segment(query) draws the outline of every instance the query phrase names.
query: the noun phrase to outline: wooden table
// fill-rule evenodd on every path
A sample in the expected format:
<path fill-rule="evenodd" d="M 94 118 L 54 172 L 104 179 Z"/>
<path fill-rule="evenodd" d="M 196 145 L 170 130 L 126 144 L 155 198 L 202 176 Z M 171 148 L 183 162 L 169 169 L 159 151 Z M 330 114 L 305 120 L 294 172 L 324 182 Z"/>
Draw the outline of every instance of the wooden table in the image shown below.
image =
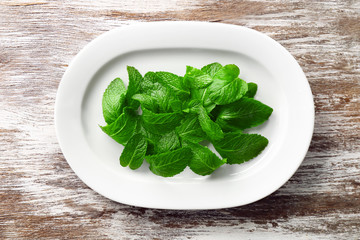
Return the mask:
<path fill-rule="evenodd" d="M 299 1 L 171 0 L 124 1 L 108 0 L 89 1 L 85 0 L 68 1 L 62 0 L 1 0 L 0 5 L 0 233 L 0 239 L 223 239 L 360 239 L 360 38 L 360 0 Z M 161 20 L 196 20 L 228 23 L 245 26 L 262 32 L 278 41 L 292 53 L 304 70 L 312 88 L 316 109 L 315 131 L 309 151 L 302 165 L 290 181 L 272 195 L 251 205 L 229 209 L 200 211 L 182 211 L 156 210 L 133 207 L 113 202 L 92 191 L 74 174 L 61 153 L 54 130 L 54 104 L 58 84 L 71 59 L 91 40 L 108 30 L 140 21 L 156 21 Z"/>

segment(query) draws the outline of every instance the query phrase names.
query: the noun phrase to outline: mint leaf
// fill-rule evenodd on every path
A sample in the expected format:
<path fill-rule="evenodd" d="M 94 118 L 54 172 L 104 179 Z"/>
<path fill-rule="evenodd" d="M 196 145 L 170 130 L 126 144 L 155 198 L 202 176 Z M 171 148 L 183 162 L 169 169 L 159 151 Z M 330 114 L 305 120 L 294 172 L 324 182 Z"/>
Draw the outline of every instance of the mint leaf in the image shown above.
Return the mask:
<path fill-rule="evenodd" d="M 141 134 L 147 139 L 151 140 L 153 142 L 158 142 L 161 137 L 161 135 L 154 133 L 148 130 L 145 125 L 144 121 L 142 117 L 139 117 L 137 120 L 137 122 L 136 133 L 140 133 Z"/>
<path fill-rule="evenodd" d="M 196 99 L 190 99 L 190 101 L 184 103 L 183 106 L 183 112 L 188 113 L 198 113 L 198 109 L 201 105 L 201 104 L 200 100 Z"/>
<path fill-rule="evenodd" d="M 208 115 L 204 107 L 202 106 L 198 107 L 199 115 L 198 117 L 200 125 L 202 129 L 212 141 L 215 140 L 220 140 L 222 137 L 223 139 L 223 132 L 218 124 L 212 121 L 210 117 Z"/>
<path fill-rule="evenodd" d="M 172 130 L 179 125 L 181 120 L 182 120 L 183 116 L 182 114 L 174 112 L 170 113 L 155 113 L 144 108 L 142 117 L 144 121 L 144 125 L 148 131 L 160 134 L 162 134 Z"/>
<path fill-rule="evenodd" d="M 256 83 L 253 83 L 251 82 L 247 84 L 248 86 L 248 90 L 244 96 L 250 98 L 254 98 L 255 94 L 256 96 L 257 89 L 258 87 Z"/>
<path fill-rule="evenodd" d="M 147 142 L 143 135 L 141 134 L 134 134 L 130 139 L 126 145 L 120 157 L 120 162 L 121 166 L 125 167 L 129 166 L 130 169 L 134 170 L 138 168 L 142 165 L 147 149 Z"/>
<path fill-rule="evenodd" d="M 244 129 L 257 126 L 261 124 L 269 118 L 272 113 L 273 109 L 257 100 L 250 98 L 244 97 L 237 101 L 228 105 L 222 106 L 219 111 L 216 121 L 221 127 L 226 127 L 226 125 L 240 129 Z"/>
<path fill-rule="evenodd" d="M 211 100 L 215 103 L 219 105 L 225 105 L 240 99 L 247 91 L 247 84 L 243 79 L 238 78 L 239 72 L 239 68 L 235 65 L 226 65 L 215 74 L 213 83 L 208 87 L 210 92 L 209 96 Z"/>
<path fill-rule="evenodd" d="M 161 135 L 151 132 L 147 130 L 144 123 L 143 118 L 139 116 L 137 119 L 137 123 L 135 132 L 144 136 L 147 141 L 147 148 L 146 155 L 151 155 L 156 154 L 155 149 L 155 145 L 159 140 L 161 137 Z"/>
<path fill-rule="evenodd" d="M 132 100 L 133 95 L 134 95 L 140 92 L 141 87 L 141 83 L 143 79 L 141 75 L 137 69 L 133 67 L 129 66 L 127 66 L 128 75 L 129 79 L 129 83 L 128 90 L 126 95 L 126 99 L 129 105 L 132 109 L 136 109 L 139 107 L 139 103 L 133 99 Z"/>
<path fill-rule="evenodd" d="M 144 158 L 149 162 L 151 171 L 160 176 L 168 177 L 176 175 L 189 166 L 192 171 L 203 176 L 208 175 L 225 163 L 234 164 L 240 164 L 258 155 L 268 145 L 268 140 L 262 135 L 241 133 L 243 129 L 259 125 L 268 119 L 272 112 L 272 108 L 253 99 L 257 91 L 257 85 L 253 83 L 247 83 L 239 77 L 240 70 L 237 66 L 232 64 L 224 66 L 216 62 L 207 65 L 199 69 L 187 65 L 186 73 L 183 77 L 167 72 L 148 72 L 143 77 L 136 68 L 128 66 L 129 84 L 127 91 L 121 79 L 113 80 L 104 93 L 103 98 L 103 113 L 107 125 L 101 127 L 103 131 L 115 140 L 125 146 L 119 160 L 122 166 L 137 169 L 142 165 Z M 224 159 L 220 158 L 208 148 L 198 143 L 204 140 L 210 140 Z"/>
<path fill-rule="evenodd" d="M 166 72 L 156 72 L 156 76 L 157 76 L 160 83 L 169 88 L 173 91 L 178 95 L 183 98 L 187 97 L 190 93 L 188 89 L 184 86 L 183 79 L 183 78 L 172 73 Z"/>
<path fill-rule="evenodd" d="M 217 79 L 225 81 L 232 81 L 239 76 L 240 72 L 240 70 L 237 66 L 233 64 L 228 64 L 230 65 L 226 65 L 217 71 L 214 75 L 214 79 Z"/>
<path fill-rule="evenodd" d="M 189 114 L 185 116 L 180 125 L 176 128 L 176 131 L 179 136 L 182 140 L 186 140 L 188 141 L 197 143 L 206 139 L 206 134 L 202 129 L 198 120 L 198 116 L 195 114 Z"/>
<path fill-rule="evenodd" d="M 210 94 L 209 95 L 210 99 L 214 102 L 219 105 L 223 105 L 231 103 L 240 99 L 247 91 L 247 85 L 245 81 L 239 78 L 235 78 L 235 79 L 231 81 L 215 80 L 209 87 Z"/>
<path fill-rule="evenodd" d="M 135 116 L 132 115 L 127 108 L 125 108 L 123 113 L 112 123 L 108 125 L 99 127 L 108 135 L 116 141 L 121 144 L 125 145 L 127 141 L 131 138 L 135 130 L 136 124 L 136 120 Z"/>
<path fill-rule="evenodd" d="M 211 76 L 196 68 L 189 66 L 187 66 L 186 71 L 186 73 L 184 77 L 186 83 L 187 82 L 193 88 L 203 88 L 209 85 L 213 80 Z"/>
<path fill-rule="evenodd" d="M 188 148 L 181 148 L 176 150 L 155 155 L 147 156 L 145 158 L 150 165 L 149 169 L 155 174 L 160 176 L 167 177 L 171 177 L 183 171 L 192 157 L 192 151 Z"/>
<path fill-rule="evenodd" d="M 227 158 L 227 164 L 240 164 L 249 160 L 259 155 L 264 149 L 268 144 L 268 140 L 264 137 L 260 135 L 254 134 L 232 133 L 226 133 L 221 141 L 214 142 L 214 147 L 222 157 Z"/>
<path fill-rule="evenodd" d="M 208 175 L 212 173 L 218 168 L 225 163 L 226 163 L 226 159 L 221 159 L 207 147 L 201 145 L 196 143 L 186 142 L 185 146 L 189 147 L 192 150 L 193 156 L 190 161 L 189 164 L 190 169 L 195 173 L 203 176 Z"/>
<path fill-rule="evenodd" d="M 180 101 L 179 97 L 169 88 L 165 87 L 162 83 L 157 82 L 158 78 L 154 72 L 147 72 L 144 77 L 144 81 L 142 84 L 142 95 L 147 95 L 144 97 L 142 97 L 143 102 L 142 104 L 148 109 L 156 113 L 162 113 L 171 112 L 174 106 L 174 102 Z M 132 97 L 141 101 L 138 96 Z"/>
<path fill-rule="evenodd" d="M 110 124 L 116 120 L 120 115 L 122 112 L 124 105 L 126 90 L 125 86 L 123 82 L 120 78 L 115 78 L 109 85 L 105 91 L 103 95 L 102 102 L 103 115 L 106 123 Z"/>
<path fill-rule="evenodd" d="M 152 97 L 146 94 L 136 94 L 132 96 L 132 100 L 133 99 L 139 102 L 140 102 L 141 106 L 145 108 L 154 112 L 158 112 L 159 111 L 159 107 L 156 100 Z"/>
<path fill-rule="evenodd" d="M 152 86 L 157 82 L 157 78 L 155 73 L 153 72 L 148 72 L 144 75 L 143 80 L 140 84 L 141 93 L 145 93 L 153 90 L 154 87 Z"/>
<path fill-rule="evenodd" d="M 170 107 L 173 112 L 181 112 L 182 110 L 183 103 L 180 100 L 176 99 L 170 99 L 169 102 Z"/>
<path fill-rule="evenodd" d="M 216 63 L 212 63 L 205 66 L 201 69 L 201 71 L 211 76 L 212 78 L 222 67 L 223 66 L 219 63 L 215 62 Z"/>
<path fill-rule="evenodd" d="M 171 131 L 161 136 L 161 138 L 155 143 L 155 147 L 154 149 L 156 153 L 161 153 L 171 151 L 176 149 L 180 147 L 180 143 L 179 138 L 175 131 Z"/>
<path fill-rule="evenodd" d="M 209 97 L 209 93 L 208 88 L 204 88 L 200 89 L 191 89 L 191 97 L 192 99 L 196 99 L 200 101 L 200 102 L 205 108 L 208 113 L 212 111 L 212 109 L 214 109 L 216 105 L 217 104 L 213 103 Z"/>

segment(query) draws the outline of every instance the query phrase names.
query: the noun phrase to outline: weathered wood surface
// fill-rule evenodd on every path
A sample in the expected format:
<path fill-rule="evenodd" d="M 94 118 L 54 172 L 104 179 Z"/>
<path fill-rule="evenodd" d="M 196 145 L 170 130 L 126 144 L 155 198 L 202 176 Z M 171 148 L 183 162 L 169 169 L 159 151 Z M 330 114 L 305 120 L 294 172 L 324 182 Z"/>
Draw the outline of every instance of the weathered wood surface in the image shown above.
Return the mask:
<path fill-rule="evenodd" d="M 360 0 L 301 1 L 249 0 L 242 1 L 228 0 L 223 1 L 209 0 L 153 0 L 141 1 L 123 0 L 73 1 L 0 0 L 0 239 L 168 239 L 360 239 L 360 27 Z M 61 152 L 55 136 L 53 116 L 55 98 L 58 84 L 71 59 L 91 40 L 105 31 L 137 21 L 156 21 L 160 20 L 194 20 L 222 22 L 246 26 L 261 31 L 278 41 L 292 53 L 302 67 L 311 85 L 316 106 L 316 118 L 315 131 L 309 152 L 300 168 L 287 184 L 269 197 L 247 206 L 213 211 L 169 211 L 138 208 L 115 203 L 97 194 L 82 183 L 69 167 Z"/>

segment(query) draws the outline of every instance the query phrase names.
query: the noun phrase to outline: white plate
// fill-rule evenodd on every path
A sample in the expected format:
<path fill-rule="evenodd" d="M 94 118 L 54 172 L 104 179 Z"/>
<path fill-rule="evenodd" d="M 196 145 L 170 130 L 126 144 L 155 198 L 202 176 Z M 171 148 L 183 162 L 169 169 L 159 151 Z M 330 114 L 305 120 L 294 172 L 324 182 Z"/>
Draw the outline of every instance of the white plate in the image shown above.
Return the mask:
<path fill-rule="evenodd" d="M 314 107 L 311 91 L 305 75 L 296 61 L 287 50 L 266 35 L 244 27 L 215 23 L 193 22 L 157 22 L 136 24 L 112 30 L 100 36 L 88 44 L 73 60 L 62 78 L 57 94 L 55 110 L 55 120 L 58 139 L 64 155 L 74 172 L 90 187 L 104 196 L 118 202 L 141 207 L 168 209 L 213 209 L 245 205 L 265 197 L 281 187 L 294 173 L 301 163 L 308 149 L 312 135 L 314 122 Z M 189 169 L 172 178 L 162 178 L 151 173 L 146 162 L 136 171 L 121 167 L 119 163 L 119 157 L 123 148 L 101 131 L 98 125 L 104 125 L 101 106 L 102 95 L 108 84 L 116 77 L 121 77 L 127 85 L 126 65 L 135 66 L 143 74 L 149 71 L 164 70 L 184 75 L 186 65 L 199 67 L 213 62 L 219 62 L 224 65 L 232 63 L 240 66 L 240 77 L 247 81 L 257 83 L 259 87 L 256 98 L 272 107 L 274 111 L 268 122 L 250 131 L 262 134 L 269 139 L 269 145 L 258 157 L 244 164 L 223 166 L 210 176 L 204 177 L 193 174 Z"/>

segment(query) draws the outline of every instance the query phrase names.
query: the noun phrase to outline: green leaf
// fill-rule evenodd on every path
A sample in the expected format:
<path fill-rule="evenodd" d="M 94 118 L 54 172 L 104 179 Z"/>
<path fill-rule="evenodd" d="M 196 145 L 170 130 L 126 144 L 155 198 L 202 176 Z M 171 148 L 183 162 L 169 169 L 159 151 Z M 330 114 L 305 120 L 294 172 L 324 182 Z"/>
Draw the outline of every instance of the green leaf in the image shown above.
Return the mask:
<path fill-rule="evenodd" d="M 198 113 L 198 109 L 201 105 L 201 104 L 200 100 L 196 99 L 192 99 L 189 101 L 184 103 L 183 106 L 183 112 L 190 113 Z"/>
<path fill-rule="evenodd" d="M 127 66 L 128 75 L 129 79 L 129 83 L 128 90 L 126 95 L 126 99 L 128 103 L 131 108 L 136 109 L 139 107 L 139 102 L 134 100 L 132 97 L 136 94 L 140 92 L 141 87 L 141 83 L 143 79 L 142 75 L 139 72 L 136 68 L 129 66 Z"/>
<path fill-rule="evenodd" d="M 198 118 L 202 129 L 212 141 L 215 140 L 219 140 L 223 138 L 223 132 L 218 124 L 212 121 L 208 115 L 204 107 L 202 107 L 202 106 L 198 108 L 199 114 Z"/>
<path fill-rule="evenodd" d="M 209 113 L 215 108 L 216 104 L 212 102 L 210 98 L 209 97 L 209 92 L 208 88 L 204 88 L 200 89 L 191 89 L 191 98 L 194 99 L 198 99 L 200 102 L 205 108 L 208 113 Z"/>
<path fill-rule="evenodd" d="M 122 112 L 124 105 L 126 90 L 125 86 L 123 82 L 120 78 L 115 78 L 109 85 L 105 91 L 103 95 L 102 102 L 103 115 L 106 123 L 110 124 L 116 120 L 120 115 Z"/>
<path fill-rule="evenodd" d="M 176 112 L 168 113 L 155 113 L 144 108 L 143 110 L 143 114 L 142 116 L 144 121 L 144 125 L 148 131 L 160 134 L 162 134 L 172 130 L 179 125 L 181 120 L 182 120 L 183 116 L 182 114 Z"/>
<path fill-rule="evenodd" d="M 140 103 L 142 107 L 152 111 L 155 112 L 157 112 L 159 108 L 159 107 L 156 100 L 152 97 L 146 94 L 134 94 L 132 98 Z"/>
<path fill-rule="evenodd" d="M 240 99 L 247 91 L 247 83 L 243 80 L 239 78 L 236 78 L 232 81 L 226 81 L 218 80 L 213 82 L 209 87 L 210 94 L 209 95 L 210 99 L 215 103 L 219 105 L 223 105 L 231 103 Z"/>
<path fill-rule="evenodd" d="M 257 89 L 258 87 L 256 83 L 253 83 L 251 82 L 247 84 L 248 86 L 248 90 L 244 96 L 250 98 L 254 98 L 255 94 L 256 96 Z"/>
<path fill-rule="evenodd" d="M 179 98 L 171 89 L 164 86 L 161 83 L 157 82 L 158 78 L 154 72 L 147 72 L 144 77 L 144 82 L 142 85 L 142 95 L 146 95 L 143 99 L 142 106 L 150 110 L 156 113 L 164 113 L 173 111 L 174 102 L 179 102 L 180 100 Z M 135 98 L 141 101 L 137 95 Z"/>
<path fill-rule="evenodd" d="M 244 96 L 247 91 L 247 84 L 243 79 L 238 78 L 240 71 L 236 65 L 231 64 L 225 66 L 218 71 L 214 76 L 214 80 L 212 84 L 208 87 L 210 92 L 209 96 L 212 101 L 217 104 L 220 105 L 228 104 L 234 102 Z"/>
<path fill-rule="evenodd" d="M 196 114 L 187 114 L 180 124 L 176 129 L 176 131 L 179 136 L 182 140 L 188 140 L 188 141 L 197 143 L 202 141 L 206 139 L 207 138 L 206 134 L 202 129 L 199 122 L 198 117 Z"/>
<path fill-rule="evenodd" d="M 209 85 L 213 80 L 211 76 L 196 68 L 189 66 L 188 67 L 187 65 L 185 77 L 184 75 L 185 82 L 189 83 L 192 88 L 203 88 Z"/>
<path fill-rule="evenodd" d="M 182 98 L 187 97 L 190 93 L 188 89 L 184 86 L 183 82 L 183 78 L 172 73 L 166 72 L 156 72 L 156 76 L 157 76 L 160 83 L 169 88 L 173 91 L 178 95 L 182 97 Z"/>
<path fill-rule="evenodd" d="M 142 77 L 138 70 L 133 67 L 128 66 L 129 84 L 127 91 L 121 79 L 115 79 L 108 87 L 103 96 L 103 113 L 107 125 L 102 127 L 102 130 L 115 140 L 126 146 L 119 159 L 122 166 L 137 169 L 142 165 L 144 158 L 149 162 L 151 171 L 158 175 L 166 177 L 174 176 L 182 171 L 188 166 L 196 173 L 203 176 L 208 175 L 225 163 L 233 164 L 245 162 L 256 156 L 267 146 L 268 142 L 266 138 L 256 134 L 245 134 L 241 132 L 243 129 L 259 125 L 269 118 L 273 109 L 253 99 L 257 91 L 257 85 L 253 83 L 247 83 L 239 77 L 240 70 L 237 66 L 232 64 L 224 66 L 216 62 L 199 69 L 187 65 L 186 73 L 183 77 L 167 72 L 148 72 Z M 198 143 L 204 140 L 210 140 L 224 159 L 220 158 L 207 147 Z M 141 105 L 142 115 L 138 115 L 137 109 Z"/>
<path fill-rule="evenodd" d="M 240 72 L 240 70 L 237 66 L 233 64 L 228 64 L 230 65 L 226 65 L 217 71 L 214 75 L 214 79 L 217 79 L 225 81 L 232 81 L 239 76 Z"/>
<path fill-rule="evenodd" d="M 121 144 L 125 145 L 127 142 L 132 136 L 135 130 L 136 124 L 137 123 L 136 118 L 129 110 L 129 109 L 125 108 L 123 113 L 112 123 L 108 125 L 99 127 L 108 135 L 116 141 Z"/>
<path fill-rule="evenodd" d="M 239 68 L 235 65 L 226 65 L 215 74 L 213 83 L 209 87 L 209 96 L 211 100 L 215 103 L 219 105 L 225 105 L 240 99 L 247 91 L 247 84 L 243 79 L 238 78 L 239 72 Z"/>
<path fill-rule="evenodd" d="M 152 155 L 165 152 L 171 151 L 181 147 L 179 136 L 177 134 L 174 130 L 160 135 L 152 132 L 148 130 L 145 124 L 144 123 L 141 127 L 141 123 L 140 122 L 138 132 L 142 134 L 146 139 L 148 142 L 148 149 L 146 155 Z"/>
<path fill-rule="evenodd" d="M 130 169 L 134 170 L 138 168 L 142 165 L 147 149 L 147 142 L 145 138 L 142 134 L 134 134 L 130 139 L 126 145 L 120 157 L 120 162 L 121 166 L 125 167 L 129 166 Z"/>
<path fill-rule="evenodd" d="M 186 142 L 185 146 L 190 147 L 191 151 L 192 149 L 193 156 L 190 161 L 189 164 L 190 169 L 195 173 L 203 176 L 208 175 L 212 173 L 226 162 L 226 159 L 221 159 L 207 147 L 201 145 L 196 143 Z"/>
<path fill-rule="evenodd" d="M 158 142 L 161 137 L 161 135 L 159 134 L 157 134 L 148 130 L 144 121 L 142 117 L 140 117 L 138 121 L 137 128 L 137 132 L 142 134 L 145 137 L 153 142 Z"/>
<path fill-rule="evenodd" d="M 171 102 L 169 102 L 171 110 L 174 112 L 180 112 L 182 111 L 182 107 L 183 105 L 182 101 L 178 100 L 179 99 L 175 99 L 173 100 L 168 100 Z"/>
<path fill-rule="evenodd" d="M 176 150 L 155 155 L 147 156 L 145 158 L 150 165 L 149 169 L 155 174 L 160 176 L 167 177 L 171 177 L 183 171 L 192 157 L 192 151 L 188 148 L 181 148 Z"/>
<path fill-rule="evenodd" d="M 223 66 L 219 63 L 215 62 L 216 63 L 212 63 L 205 66 L 201 69 L 201 71 L 211 76 L 212 78 L 222 67 Z"/>
<path fill-rule="evenodd" d="M 226 128 L 227 125 L 234 127 L 238 129 L 244 129 L 257 126 L 268 120 L 268 119 L 272 113 L 273 109 L 257 100 L 250 98 L 244 97 L 239 100 L 235 102 L 228 105 L 222 106 L 219 111 L 216 121 L 219 125 Z"/>
<path fill-rule="evenodd" d="M 227 158 L 227 164 L 239 164 L 247 161 L 259 155 L 264 149 L 268 144 L 268 140 L 264 137 L 260 135 L 256 134 L 231 133 L 230 133 L 226 133 L 221 141 L 214 142 L 214 147 L 222 157 Z"/>
<path fill-rule="evenodd" d="M 147 146 L 148 144 L 146 155 L 151 155 L 156 154 L 155 149 L 155 144 L 160 140 L 161 136 L 162 135 L 156 134 L 147 130 L 143 121 L 143 119 L 140 115 L 137 119 L 136 131 L 134 131 L 138 134 L 142 134 L 145 137 L 147 141 Z"/>
<path fill-rule="evenodd" d="M 155 149 L 154 149 L 156 153 L 161 153 L 171 151 L 176 149 L 180 147 L 180 143 L 179 138 L 175 131 L 171 131 L 161 136 L 161 137 L 155 144 Z"/>
<path fill-rule="evenodd" d="M 143 80 L 143 78 L 139 71 L 134 67 L 130 66 L 127 66 L 127 70 L 129 79 L 128 93 L 128 97 L 131 97 L 140 91 L 141 87 L 141 84 Z"/>
<path fill-rule="evenodd" d="M 154 85 L 157 81 L 157 78 L 155 73 L 150 71 L 151 72 L 148 72 L 144 75 L 143 80 L 140 84 L 141 92 L 141 93 L 145 93 L 153 90 L 154 86 Z"/>

